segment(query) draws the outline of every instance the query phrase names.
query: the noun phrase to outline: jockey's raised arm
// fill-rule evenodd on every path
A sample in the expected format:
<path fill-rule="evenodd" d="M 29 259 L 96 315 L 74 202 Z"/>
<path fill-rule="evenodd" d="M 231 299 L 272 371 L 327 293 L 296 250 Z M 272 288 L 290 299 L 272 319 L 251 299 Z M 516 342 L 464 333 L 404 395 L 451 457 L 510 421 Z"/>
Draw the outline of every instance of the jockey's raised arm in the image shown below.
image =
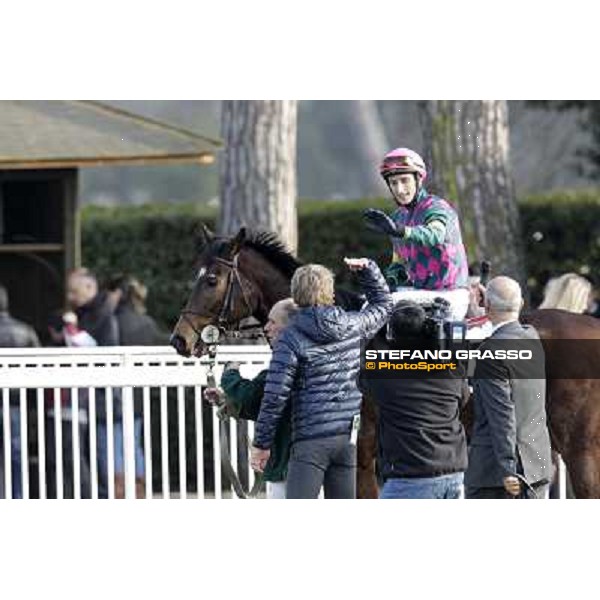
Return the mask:
<path fill-rule="evenodd" d="M 468 281 L 468 265 L 457 212 L 447 200 L 429 193 L 423 185 L 427 175 L 426 165 L 418 153 L 406 148 L 397 148 L 386 155 L 380 168 L 380 173 L 386 182 L 396 205 L 396 210 L 390 215 L 376 209 L 368 209 L 364 214 L 365 224 L 371 229 L 390 236 L 393 249 L 393 259 L 386 272 L 395 299 L 410 299 L 419 303 L 429 302 L 436 297 L 443 297 L 451 303 L 451 315 L 454 320 L 463 320 L 469 304 Z"/>

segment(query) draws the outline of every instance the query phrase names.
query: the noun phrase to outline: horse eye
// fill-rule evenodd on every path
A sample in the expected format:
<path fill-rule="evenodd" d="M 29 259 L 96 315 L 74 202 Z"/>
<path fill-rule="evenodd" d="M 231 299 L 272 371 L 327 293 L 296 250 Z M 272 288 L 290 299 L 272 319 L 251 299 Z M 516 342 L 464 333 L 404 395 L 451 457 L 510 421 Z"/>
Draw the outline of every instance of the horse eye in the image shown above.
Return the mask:
<path fill-rule="evenodd" d="M 216 286 L 218 281 L 218 279 L 216 275 L 214 274 L 209 274 L 206 279 L 207 279 L 207 283 L 211 286 Z"/>

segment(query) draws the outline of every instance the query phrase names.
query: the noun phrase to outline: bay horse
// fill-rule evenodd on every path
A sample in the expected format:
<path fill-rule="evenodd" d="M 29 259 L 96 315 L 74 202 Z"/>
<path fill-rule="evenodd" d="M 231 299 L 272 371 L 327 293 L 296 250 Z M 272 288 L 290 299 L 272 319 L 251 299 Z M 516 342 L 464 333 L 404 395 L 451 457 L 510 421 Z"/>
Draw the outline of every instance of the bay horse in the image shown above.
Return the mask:
<path fill-rule="evenodd" d="M 600 498 L 600 319 L 556 309 L 541 309 L 524 313 L 520 321 L 536 327 L 544 346 L 547 383 L 546 410 L 549 430 L 553 449 L 561 455 L 569 472 L 575 498 Z"/>
<path fill-rule="evenodd" d="M 232 238 L 214 236 L 204 225 L 198 240 L 197 272 L 191 293 L 171 336 L 171 343 L 182 356 L 202 355 L 207 349 L 200 337 L 201 330 L 208 324 L 216 325 L 226 330 L 235 330 L 243 319 L 253 317 L 263 326 L 274 303 L 290 295 L 290 284 L 294 272 L 301 264 L 272 233 L 247 231 L 244 227 Z M 553 449 L 561 454 L 570 475 L 576 498 L 600 498 L 600 379 L 594 378 L 593 365 L 600 370 L 600 320 L 559 310 L 536 310 L 523 315 L 522 321 L 531 324 L 539 331 L 546 353 L 547 399 L 547 415 Z M 374 401 L 365 396 L 361 410 L 361 429 L 358 442 L 357 473 L 357 498 L 375 498 L 379 495 L 376 475 L 377 437 L 377 414 Z M 336 303 L 348 310 L 358 310 L 364 300 L 357 294 L 336 288 Z M 590 367 L 579 372 L 564 367 L 586 364 Z M 583 344 L 578 340 L 589 340 L 593 343 Z"/>

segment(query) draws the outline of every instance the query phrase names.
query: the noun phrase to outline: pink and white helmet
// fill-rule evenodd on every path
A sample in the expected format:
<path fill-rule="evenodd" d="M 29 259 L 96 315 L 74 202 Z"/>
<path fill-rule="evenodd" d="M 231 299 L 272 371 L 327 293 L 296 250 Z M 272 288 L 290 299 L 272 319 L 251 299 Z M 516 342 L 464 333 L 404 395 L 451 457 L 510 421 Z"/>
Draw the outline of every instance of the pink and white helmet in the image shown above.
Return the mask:
<path fill-rule="evenodd" d="M 407 148 L 397 148 L 387 153 L 380 167 L 380 173 L 385 180 L 392 175 L 399 173 L 419 173 L 422 183 L 427 175 L 427 171 L 425 163 L 421 156 L 416 152 Z"/>

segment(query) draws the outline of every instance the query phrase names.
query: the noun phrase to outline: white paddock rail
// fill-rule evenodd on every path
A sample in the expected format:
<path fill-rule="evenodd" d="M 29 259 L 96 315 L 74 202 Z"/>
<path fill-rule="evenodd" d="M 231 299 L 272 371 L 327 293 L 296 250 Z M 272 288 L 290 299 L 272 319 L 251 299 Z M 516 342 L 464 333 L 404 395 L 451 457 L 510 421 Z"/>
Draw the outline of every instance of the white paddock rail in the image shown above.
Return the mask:
<path fill-rule="evenodd" d="M 196 497 L 203 500 L 206 490 L 204 475 L 204 438 L 209 435 L 208 424 L 204 422 L 201 391 L 207 382 L 207 359 L 181 358 L 169 347 L 111 347 L 78 349 L 0 349 L 0 380 L 2 428 L 0 436 L 3 440 L 3 481 L 6 498 L 11 498 L 13 477 L 21 478 L 23 498 L 30 498 L 29 481 L 36 476 L 29 461 L 28 390 L 34 390 L 37 420 L 36 430 L 38 451 L 37 478 L 40 499 L 46 497 L 46 471 L 47 461 L 45 440 L 47 420 L 45 391 L 49 389 L 54 412 L 52 425 L 55 438 L 56 498 L 63 498 L 63 434 L 65 423 L 61 418 L 61 390 L 70 390 L 72 414 L 78 414 L 79 390 L 88 390 L 90 425 L 96 422 L 95 389 L 106 389 L 108 484 L 108 498 L 115 498 L 113 421 L 110 417 L 114 407 L 113 389 L 121 389 L 125 479 L 125 497 L 134 498 L 136 493 L 134 435 L 133 388 L 143 389 L 143 414 L 145 475 L 145 498 L 188 498 L 185 390 L 193 389 L 196 467 Z M 242 375 L 252 377 L 268 366 L 271 354 L 268 346 L 220 346 L 216 361 L 215 373 L 219 381 L 225 362 L 240 362 Z M 179 491 L 173 492 L 170 485 L 170 458 L 168 403 L 167 392 L 170 387 L 177 390 L 177 422 Z M 153 489 L 152 438 L 150 390 L 160 389 L 159 407 L 154 407 L 160 414 L 160 448 L 162 489 L 159 494 Z M 221 451 L 216 410 L 212 408 L 212 467 L 215 498 L 222 498 Z M 74 498 L 80 497 L 82 443 L 77 420 L 72 419 L 72 449 Z M 13 473 L 10 458 L 15 450 L 11 448 L 11 409 L 20 412 L 20 439 L 21 473 Z M 98 498 L 98 480 L 96 426 L 89 426 L 89 463 L 92 498 Z M 238 457 L 237 438 L 237 422 L 230 420 L 231 456 L 235 468 Z M 566 497 L 566 471 L 563 461 L 558 459 L 560 499 Z M 18 407 L 11 408 L 11 399 L 18 398 Z M 248 468 L 247 472 L 252 484 L 252 470 Z"/>
<path fill-rule="evenodd" d="M 6 498 L 12 497 L 12 477 L 21 477 L 23 499 L 30 497 L 29 480 L 37 475 L 30 472 L 28 442 L 28 396 L 35 395 L 37 422 L 36 426 L 38 453 L 37 478 L 40 499 L 46 497 L 46 461 L 47 389 L 53 401 L 54 411 L 53 424 L 55 437 L 57 498 L 63 498 L 63 476 L 62 436 L 65 426 L 62 420 L 61 390 L 70 390 L 72 414 L 77 415 L 79 411 L 79 392 L 85 389 L 89 402 L 89 440 L 81 440 L 77 418 L 72 419 L 72 448 L 74 496 L 80 498 L 81 458 L 82 443 L 89 443 L 89 463 L 92 498 L 98 498 L 98 481 L 97 462 L 95 395 L 97 389 L 106 389 L 108 480 L 108 497 L 115 498 L 113 419 L 114 402 L 113 391 L 121 389 L 125 498 L 136 498 L 134 419 L 134 388 L 142 388 L 145 473 L 145 498 L 155 497 L 152 481 L 152 443 L 150 415 L 150 390 L 156 388 L 160 390 L 160 452 L 162 467 L 162 494 L 155 494 L 164 498 L 188 496 L 187 474 L 185 390 L 193 389 L 196 463 L 196 496 L 201 499 L 205 497 L 204 467 L 204 441 L 208 428 L 203 418 L 201 389 L 207 382 L 207 359 L 182 358 L 171 347 L 106 347 L 108 348 L 0 349 L 0 388 L 2 395 L 2 435 L 4 443 L 4 485 Z M 221 346 L 217 355 L 215 373 L 219 381 L 225 363 L 232 361 L 241 363 L 241 374 L 246 377 L 253 377 L 268 365 L 271 354 L 269 346 Z M 179 491 L 172 494 L 170 487 L 169 430 L 167 392 L 169 388 L 177 389 Z M 11 473 L 11 425 L 10 412 L 16 400 L 20 414 L 20 439 L 21 473 Z M 216 409 L 211 410 L 214 483 L 214 496 L 221 499 L 222 485 L 220 459 L 221 452 Z M 237 462 L 237 423 L 231 419 L 232 461 Z M 252 481 L 252 470 L 248 468 L 248 476 Z"/>

